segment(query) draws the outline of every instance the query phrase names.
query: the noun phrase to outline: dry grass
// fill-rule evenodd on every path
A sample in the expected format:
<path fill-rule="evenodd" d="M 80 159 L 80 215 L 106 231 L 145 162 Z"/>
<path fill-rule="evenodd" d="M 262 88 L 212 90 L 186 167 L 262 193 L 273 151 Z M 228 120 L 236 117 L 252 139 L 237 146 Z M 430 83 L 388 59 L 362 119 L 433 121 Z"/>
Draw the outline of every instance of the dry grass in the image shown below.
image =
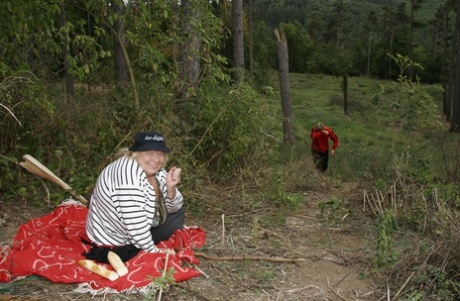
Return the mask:
<path fill-rule="evenodd" d="M 32 277 L 6 284 L 0 284 L 0 300 L 188 300 L 343 300 L 374 300 L 382 294 L 375 288 L 371 279 L 363 279 L 363 275 L 368 274 L 366 258 L 369 254 L 367 243 L 362 231 L 350 224 L 346 226 L 331 225 L 329 221 L 321 218 L 318 204 L 333 197 L 337 197 L 355 202 L 356 198 L 362 195 L 357 193 L 358 188 L 352 185 L 326 191 L 304 191 L 302 205 L 294 212 L 287 213 L 280 209 L 275 209 L 260 201 L 256 206 L 249 204 L 253 200 L 243 193 L 240 186 L 229 186 L 225 189 L 219 189 L 208 184 L 206 190 L 196 191 L 188 197 L 200 202 L 200 212 L 189 212 L 187 217 L 189 225 L 198 225 L 204 228 L 207 234 L 207 243 L 198 253 L 201 262 L 199 268 L 204 272 L 202 276 L 172 286 L 160 295 L 145 295 L 109 294 L 105 296 L 92 296 L 88 294 L 79 294 L 74 291 L 77 285 L 67 285 L 51 283 L 42 278 Z M 18 224 L 27 219 L 15 220 L 8 219 L 9 236 Z M 28 212 L 32 215 L 38 215 L 42 211 L 29 205 L 22 208 L 22 212 Z"/>

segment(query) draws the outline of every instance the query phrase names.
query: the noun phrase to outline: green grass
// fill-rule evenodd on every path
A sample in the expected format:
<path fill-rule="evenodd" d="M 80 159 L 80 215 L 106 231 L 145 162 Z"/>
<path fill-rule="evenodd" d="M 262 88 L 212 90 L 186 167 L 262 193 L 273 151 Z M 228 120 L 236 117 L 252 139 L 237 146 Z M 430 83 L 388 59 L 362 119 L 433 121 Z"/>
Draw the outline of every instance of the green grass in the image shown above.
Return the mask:
<path fill-rule="evenodd" d="M 374 188 L 386 192 L 394 180 L 401 179 L 407 191 L 402 191 L 404 204 L 414 205 L 402 218 L 416 230 L 424 226 L 433 233 L 437 234 L 436 243 L 450 243 L 451 236 L 442 233 L 458 233 L 458 229 L 448 223 L 454 215 L 450 208 L 460 208 L 458 183 L 460 179 L 460 136 L 447 132 L 448 124 L 437 127 L 422 126 L 410 132 L 403 130 L 401 126 L 402 112 L 391 108 L 389 99 L 396 94 L 379 94 L 382 86 L 390 83 L 362 77 L 349 78 L 350 115 L 346 116 L 343 112 L 341 78 L 319 75 L 291 74 L 290 81 L 296 141 L 293 147 L 283 145 L 282 117 L 277 75 L 274 71 L 270 76 L 273 94 L 258 94 L 254 100 L 252 92 L 242 95 L 241 100 L 253 100 L 264 112 L 255 134 L 254 128 L 241 121 L 239 134 L 267 140 L 255 155 L 245 153 L 246 149 L 236 149 L 243 157 L 226 167 L 230 176 L 213 173 L 189 152 L 195 145 L 185 146 L 191 137 L 181 137 L 178 128 L 182 124 L 174 110 L 168 110 L 169 95 L 149 103 L 146 97 L 144 111 L 156 113 L 159 107 L 169 114 L 150 114 L 136 127 L 165 129 L 173 137 L 169 141 L 176 152 L 171 158 L 184 169 L 184 179 L 180 187 L 187 199 L 187 209 L 196 219 L 204 219 L 209 213 L 208 207 L 235 213 L 253 211 L 262 208 L 276 208 L 276 213 L 263 213 L 257 221 L 265 228 L 284 225 L 287 217 L 301 205 L 304 199 L 302 192 L 323 189 L 328 185 L 336 189 L 349 182 L 362 184 L 363 189 Z M 51 203 L 62 202 L 63 190 L 48 183 L 49 191 L 34 177 L 25 172 L 15 163 L 26 150 L 34 154 L 80 193 L 89 196 L 99 171 L 111 160 L 116 147 L 129 145 L 132 127 L 130 102 L 119 101 L 115 92 L 94 91 L 90 94 L 78 95 L 78 107 L 71 111 L 59 110 L 51 116 L 41 113 L 30 137 L 39 137 L 34 142 L 29 139 L 15 140 L 17 153 L 4 154 L 0 159 L 0 169 L 3 173 L 0 185 L 5 201 L 30 201 L 33 197 L 40 200 L 50 195 Z M 319 121 L 331 126 L 340 138 L 341 143 L 335 156 L 331 157 L 328 172 L 320 176 L 312 166 L 310 148 L 310 128 Z M 235 126 L 237 117 L 247 117 L 246 112 L 254 108 L 243 102 L 231 107 L 241 110 L 239 114 L 229 114 L 228 123 L 221 125 L 221 136 L 216 136 L 212 123 L 222 108 L 215 101 L 209 110 L 202 110 L 197 113 L 210 115 L 199 125 L 211 131 L 194 133 L 217 143 L 226 138 L 227 131 Z M 322 204 L 323 218 L 338 226 L 351 203 L 345 198 L 332 198 Z M 230 102 L 235 101 L 226 89 L 212 88 L 206 96 L 210 102 L 220 99 Z M 245 263 L 241 268 L 244 277 L 254 276 L 266 279 L 274 277 L 269 270 L 251 270 L 251 266 Z M 212 154 L 225 153 L 221 146 L 216 146 Z M 240 146 L 239 141 L 231 140 L 228 146 Z M 435 93 L 437 104 L 441 103 L 440 95 Z M 390 242 L 383 251 L 392 251 Z M 277 247 L 278 241 L 273 241 L 271 247 Z M 365 231 L 372 231 L 370 226 Z"/>
<path fill-rule="evenodd" d="M 342 83 L 342 78 L 320 75 L 290 74 L 290 81 L 296 143 L 289 154 L 285 148 L 279 149 L 285 155 L 302 162 L 309 160 L 310 130 L 313 125 L 320 121 L 332 127 L 340 139 L 341 144 L 335 156 L 331 158 L 330 167 L 327 173 L 347 181 L 359 181 L 373 179 L 384 178 L 391 182 L 398 168 L 405 168 L 405 172 L 417 172 L 418 165 L 423 160 L 425 173 L 428 167 L 431 173 L 436 173 L 436 178 L 445 178 L 447 170 L 439 168 L 442 164 L 442 156 L 436 156 L 440 143 L 450 152 L 457 148 L 455 141 L 459 141 L 458 137 L 448 138 L 447 125 L 442 128 L 419 128 L 410 132 L 405 132 L 401 126 L 401 113 L 392 109 L 389 103 L 390 94 L 380 94 L 382 85 L 388 85 L 390 82 L 361 77 L 349 78 L 348 85 L 349 105 L 349 115 L 345 116 L 343 108 Z M 280 107 L 280 100 L 276 99 L 268 102 L 275 107 Z M 433 94 L 439 107 L 441 106 L 441 94 Z M 272 80 L 277 80 L 276 74 L 272 74 Z M 278 92 L 272 97 L 279 98 Z"/>

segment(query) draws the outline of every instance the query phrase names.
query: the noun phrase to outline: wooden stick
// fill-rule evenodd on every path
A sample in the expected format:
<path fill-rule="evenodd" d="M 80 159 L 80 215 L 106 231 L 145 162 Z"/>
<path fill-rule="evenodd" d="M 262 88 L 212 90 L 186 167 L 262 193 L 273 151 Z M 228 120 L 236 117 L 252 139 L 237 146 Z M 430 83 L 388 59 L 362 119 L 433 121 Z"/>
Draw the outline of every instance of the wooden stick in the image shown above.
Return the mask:
<path fill-rule="evenodd" d="M 219 257 L 207 255 L 203 253 L 199 252 L 195 252 L 195 255 L 210 260 L 224 261 L 253 260 L 267 261 L 274 262 L 304 262 L 307 260 L 304 258 L 291 258 L 275 257 L 253 256 L 227 256 Z"/>
<path fill-rule="evenodd" d="M 24 161 L 19 163 L 19 164 L 30 172 L 40 177 L 48 180 L 58 185 L 63 188 L 69 192 L 74 196 L 80 200 L 84 205 L 88 205 L 88 201 L 84 197 L 77 193 L 66 183 L 45 166 L 38 161 L 32 156 L 27 154 L 22 157 Z"/>
<path fill-rule="evenodd" d="M 222 236 L 221 247 L 224 248 L 225 242 L 225 216 L 226 215 L 222 214 Z"/>
<path fill-rule="evenodd" d="M 399 297 L 399 296 L 404 289 L 413 277 L 415 275 L 416 271 L 413 271 L 410 275 L 405 281 L 404 283 L 399 289 L 393 298 L 393 300 L 397 300 Z"/>
<path fill-rule="evenodd" d="M 347 301 L 349 300 L 346 299 L 342 296 L 340 294 L 338 291 L 339 290 L 335 290 L 331 287 L 330 283 L 329 278 L 327 278 L 327 282 L 329 290 L 331 290 L 334 294 L 342 299 L 342 300 Z"/>
<path fill-rule="evenodd" d="M 376 217 L 380 217 L 379 216 L 377 212 L 377 209 L 375 209 L 373 204 L 370 199 L 368 194 L 367 191 L 364 191 L 364 202 L 366 202 L 367 201 L 372 212 Z M 372 194 L 371 195 L 372 197 Z"/>

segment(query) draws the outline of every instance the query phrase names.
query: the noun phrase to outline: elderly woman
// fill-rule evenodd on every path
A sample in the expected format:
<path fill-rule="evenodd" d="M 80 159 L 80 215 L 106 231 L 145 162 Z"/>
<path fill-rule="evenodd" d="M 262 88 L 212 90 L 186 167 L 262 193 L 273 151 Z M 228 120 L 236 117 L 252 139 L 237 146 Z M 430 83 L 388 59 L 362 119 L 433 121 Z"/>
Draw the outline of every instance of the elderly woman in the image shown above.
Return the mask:
<path fill-rule="evenodd" d="M 164 136 L 157 132 L 139 132 L 135 137 L 134 143 L 130 148 L 121 150 L 122 156 L 104 168 L 98 178 L 95 189 L 91 197 L 86 224 L 86 232 L 92 243 L 93 247 L 85 256 L 90 259 L 95 259 L 100 262 L 107 262 L 107 253 L 111 250 L 118 254 L 124 262 L 135 256 L 141 249 L 147 252 L 173 252 L 173 250 L 160 250 L 155 244 L 168 239 L 175 230 L 183 228 L 185 216 L 183 208 L 183 196 L 176 187 L 180 182 L 181 168 L 173 167 L 167 172 L 164 166 L 167 160 L 167 154 L 171 150 L 167 147 Z"/>

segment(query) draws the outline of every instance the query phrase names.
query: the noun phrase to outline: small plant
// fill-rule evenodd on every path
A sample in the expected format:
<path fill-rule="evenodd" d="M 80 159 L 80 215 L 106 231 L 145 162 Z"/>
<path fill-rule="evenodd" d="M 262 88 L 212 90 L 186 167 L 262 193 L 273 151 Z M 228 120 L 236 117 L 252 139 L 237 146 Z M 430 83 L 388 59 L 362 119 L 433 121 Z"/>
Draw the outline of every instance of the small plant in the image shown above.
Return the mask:
<path fill-rule="evenodd" d="M 392 95 L 391 102 L 391 107 L 394 111 L 398 111 L 400 116 L 400 121 L 404 129 L 409 132 L 419 128 L 427 127 L 430 128 L 440 127 L 441 121 L 436 102 L 427 89 L 420 84 L 420 79 L 417 77 L 415 81 L 404 75 L 410 67 L 424 69 L 421 65 L 400 54 L 396 54 L 396 56 L 389 55 L 396 63 L 400 70 L 398 80 L 387 85 L 382 85 L 382 92 L 388 93 Z M 436 90 L 442 89 L 435 86 Z"/>
<path fill-rule="evenodd" d="M 159 290 L 159 293 L 158 300 L 162 300 L 161 299 L 162 292 L 167 290 L 169 286 L 175 284 L 175 280 L 173 276 L 176 272 L 174 268 L 170 268 L 170 269 L 164 271 L 163 275 L 155 278 L 152 282 L 152 286 L 156 289 L 153 293 L 148 294 L 144 297 L 143 301 L 148 301 L 153 300 L 156 296 L 156 294 Z"/>
<path fill-rule="evenodd" d="M 347 208 L 350 202 L 342 200 L 335 197 L 334 197 L 329 200 L 319 204 L 320 212 L 320 216 L 323 217 L 327 214 L 327 220 L 336 225 L 340 224 L 344 219 L 350 212 Z"/>
<path fill-rule="evenodd" d="M 383 215 L 381 220 L 378 226 L 377 251 L 377 265 L 381 267 L 390 265 L 397 261 L 401 255 L 398 251 L 394 249 L 394 244 L 392 238 L 392 236 L 397 227 L 396 219 L 392 210 L 386 210 Z"/>
<path fill-rule="evenodd" d="M 425 265 L 418 268 L 417 275 L 412 280 L 412 286 L 418 288 L 411 292 L 411 293 L 407 300 L 423 300 L 423 297 L 431 296 L 432 300 L 457 300 L 460 295 L 460 284 L 449 277 L 442 268 L 429 265 Z"/>

